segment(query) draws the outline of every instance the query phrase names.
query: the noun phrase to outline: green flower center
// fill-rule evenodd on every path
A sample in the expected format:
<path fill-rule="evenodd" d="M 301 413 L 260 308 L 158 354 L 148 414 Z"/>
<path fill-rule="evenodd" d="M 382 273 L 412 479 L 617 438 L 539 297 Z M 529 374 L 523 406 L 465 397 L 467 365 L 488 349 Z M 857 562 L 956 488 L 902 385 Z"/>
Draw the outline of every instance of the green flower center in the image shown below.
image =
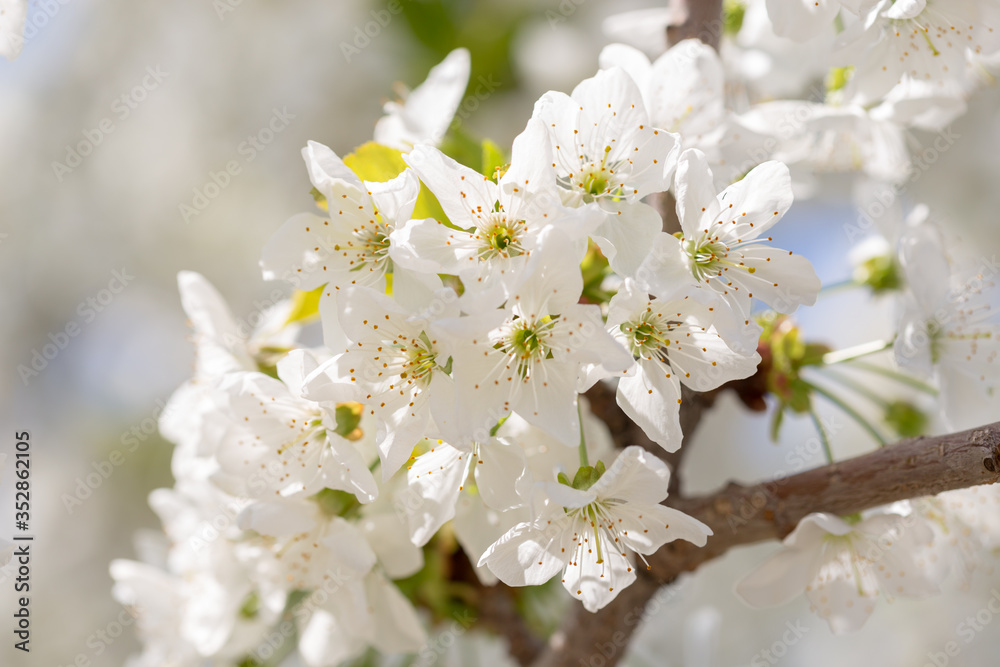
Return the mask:
<path fill-rule="evenodd" d="M 480 258 L 486 260 L 501 256 L 507 258 L 519 256 L 525 252 L 522 242 L 526 231 L 526 220 L 510 220 L 502 213 L 498 213 L 493 216 L 488 225 L 480 234 L 485 243 L 480 251 Z"/>
<path fill-rule="evenodd" d="M 514 357 L 519 377 L 526 379 L 530 378 L 533 364 L 548 357 L 550 352 L 546 340 L 555 324 L 555 320 L 547 317 L 533 322 L 523 318 L 515 320 L 511 327 L 511 331 L 498 346 L 504 353 Z"/>
<path fill-rule="evenodd" d="M 434 350 L 429 340 L 425 340 L 426 334 L 422 333 L 420 337 L 412 339 L 411 344 L 404 349 L 406 360 L 403 364 L 403 370 L 400 374 L 401 378 L 410 380 L 426 385 L 430 383 L 432 373 L 437 364 L 437 354 Z"/>

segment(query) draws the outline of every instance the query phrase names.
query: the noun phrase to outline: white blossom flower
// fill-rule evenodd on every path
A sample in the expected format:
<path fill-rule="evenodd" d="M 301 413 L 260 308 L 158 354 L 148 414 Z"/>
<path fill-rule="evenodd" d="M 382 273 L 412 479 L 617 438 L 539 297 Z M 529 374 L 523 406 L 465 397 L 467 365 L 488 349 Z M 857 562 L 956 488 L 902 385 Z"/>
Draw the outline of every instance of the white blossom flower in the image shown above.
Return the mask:
<path fill-rule="evenodd" d="M 753 169 L 741 180 L 716 195 L 712 175 L 704 155 L 693 148 L 682 153 L 676 179 L 677 213 L 683 230 L 679 238 L 663 233 L 659 235 L 653 250 L 639 271 L 640 281 L 651 293 L 670 294 L 679 282 L 702 284 L 718 293 L 729 308 L 733 317 L 717 317 L 715 327 L 734 351 L 750 354 L 756 347 L 760 328 L 751 318 L 751 298 L 757 298 L 780 312 L 791 313 L 801 304 L 811 305 L 816 300 L 821 284 L 808 259 L 764 244 L 772 238 L 761 236 L 782 217 L 793 201 L 787 166 L 776 162 L 767 162 Z"/>
<path fill-rule="evenodd" d="M 894 119 L 905 120 L 904 116 L 898 116 L 888 107 L 873 111 L 855 104 L 839 106 L 796 100 L 782 100 L 755 105 L 740 117 L 742 122 L 754 131 L 772 137 L 774 145 L 769 158 L 789 165 L 799 182 L 814 173 L 861 172 L 876 180 L 899 183 L 910 174 L 910 158 L 902 127 Z M 801 184 L 797 182 L 795 191 L 808 193 L 815 189 L 808 182 Z"/>
<path fill-rule="evenodd" d="M 629 447 L 622 451 L 609 469 L 587 489 L 577 489 L 564 484 L 546 483 L 546 490 L 550 499 L 536 519 L 515 526 L 496 542 L 480 559 L 505 583 L 512 586 L 541 585 L 563 569 L 563 586 L 590 611 L 595 612 L 613 600 L 620 591 L 635 580 L 634 563 L 629 552 L 645 555 L 652 554 L 666 542 L 683 539 L 703 547 L 712 531 L 702 523 L 676 510 L 660 504 L 667 494 L 669 471 L 667 465 L 640 447 Z"/>
<path fill-rule="evenodd" d="M 344 290 L 338 304 L 337 320 L 341 322 L 349 344 L 346 351 L 314 370 L 305 381 L 305 395 L 312 400 L 329 402 L 360 401 L 378 422 L 377 446 L 385 480 L 393 475 L 409 457 L 416 443 L 430 434 L 449 433 L 454 411 L 454 393 L 451 377 L 444 371 L 449 355 L 442 350 L 441 333 L 434 324 L 404 309 L 390 298 L 369 288 L 355 287 Z M 458 314 L 453 290 L 444 289 L 436 296 L 441 315 Z M 324 326 L 329 315 L 324 314 Z"/>
<path fill-rule="evenodd" d="M 464 491 L 475 494 L 490 509 L 504 511 L 525 504 L 532 479 L 527 467 L 525 454 L 519 445 L 494 438 L 482 443 L 474 443 L 469 450 L 461 450 L 439 441 L 426 452 L 416 457 L 407 470 L 408 488 L 420 498 L 415 507 L 408 508 L 409 530 L 413 543 L 419 546 L 425 545 L 444 523 L 454 518 L 460 493 Z"/>
<path fill-rule="evenodd" d="M 652 62 L 639 50 L 623 44 L 611 44 L 602 50 L 599 61 L 602 69 L 619 67 L 627 72 L 639 88 L 652 125 L 679 134 L 682 148 L 698 148 L 704 153 L 724 187 L 755 163 L 746 164 L 751 156 L 764 150 L 764 136 L 744 126 L 736 115 L 726 109 L 726 83 L 723 65 L 716 50 L 696 39 L 688 39 L 677 43 Z"/>
<path fill-rule="evenodd" d="M 632 361 L 625 350 L 605 331 L 598 306 L 577 304 L 582 288 L 582 277 L 575 257 L 564 252 L 566 238 L 553 229 L 548 229 L 539 250 L 531 258 L 504 309 L 474 316 L 442 320 L 437 324 L 452 338 L 456 403 L 457 447 L 484 440 L 493 426 L 512 411 L 573 447 L 579 440 L 579 422 L 576 398 L 585 363 L 601 365 L 607 375 L 624 371 Z"/>
<path fill-rule="evenodd" d="M 403 96 L 403 102 L 388 101 L 384 107 L 385 115 L 377 122 L 374 132 L 374 140 L 378 143 L 403 151 L 407 151 L 418 145 L 424 144 L 434 146 L 438 145 L 444 137 L 461 102 L 468 84 L 471 62 L 468 50 L 461 48 L 454 50 L 440 63 L 432 69 L 423 83 Z"/>
<path fill-rule="evenodd" d="M 988 518 L 976 516 L 984 509 L 986 516 L 1000 508 L 998 503 L 978 502 L 989 498 L 975 493 L 978 489 L 974 487 L 970 489 L 959 489 L 934 496 L 911 500 L 909 504 L 915 513 L 925 521 L 934 532 L 932 551 L 928 558 L 932 567 L 940 567 L 944 573 L 954 573 L 961 590 L 968 590 L 973 574 L 978 570 L 992 575 L 995 555 L 990 553 L 991 531 L 982 529 Z"/>
<path fill-rule="evenodd" d="M 28 9 L 28 0 L 0 0 L 0 54 L 9 60 L 15 60 L 21 52 L 24 44 L 24 33 Z"/>
<path fill-rule="evenodd" d="M 905 273 L 908 290 L 894 348 L 896 361 L 902 367 L 927 377 L 935 377 L 940 385 L 943 414 L 953 424 L 966 421 L 963 417 L 977 407 L 980 414 L 990 414 L 995 407 L 994 389 L 1000 382 L 1000 327 L 992 301 L 996 295 L 995 282 L 983 273 L 975 273 L 963 280 L 953 276 L 943 251 L 941 237 L 932 225 L 920 225 L 909 228 L 900 239 L 900 260 Z"/>
<path fill-rule="evenodd" d="M 802 42 L 812 39 L 824 32 L 832 32 L 834 21 L 842 7 L 847 7 L 857 14 L 859 5 L 869 4 L 875 0 L 767 0 L 766 5 L 768 15 L 776 35 Z"/>
<path fill-rule="evenodd" d="M 386 577 L 378 554 L 365 538 L 363 526 L 335 515 L 329 516 L 316 502 L 283 499 L 252 504 L 240 517 L 240 526 L 265 536 L 273 554 L 283 566 L 282 578 L 289 591 L 326 592 L 304 611 L 304 627 L 298 649 L 309 667 L 327 667 L 360 656 L 369 646 L 389 653 L 414 651 L 424 644 L 425 636 L 412 605 Z M 378 539 L 375 544 L 387 545 L 386 540 Z M 412 566 L 396 573 L 412 572 Z"/>
<path fill-rule="evenodd" d="M 754 373 L 760 361 L 759 353 L 739 354 L 729 348 L 713 326 L 719 304 L 713 299 L 708 305 L 698 301 L 701 296 L 698 288 L 682 288 L 675 294 L 651 300 L 631 279 L 626 279 L 623 287 L 610 301 L 607 325 L 610 332 L 632 352 L 637 361 L 618 382 L 617 402 L 631 419 L 642 428 L 648 437 L 670 451 L 677 451 L 683 438 L 679 418 L 682 383 L 697 391 L 711 390 L 730 380 L 745 378 Z"/>
<path fill-rule="evenodd" d="M 730 81 L 731 93 L 744 94 L 750 101 L 801 98 L 804 94 L 812 96 L 816 91 L 812 86 L 829 71 L 829 62 L 836 36 L 833 22 L 816 24 L 817 33 L 804 42 L 776 35 L 774 24 L 768 15 L 767 0 L 741 0 L 739 31 L 734 35 L 726 35 L 720 41 L 719 50 Z"/>
<path fill-rule="evenodd" d="M 377 570 L 372 570 L 359 582 L 349 582 L 329 595 L 307 618 L 297 647 L 307 667 L 334 667 L 362 655 L 370 648 L 385 654 L 414 653 L 426 644 L 426 635 L 419 618 L 412 605 L 393 583 Z"/>
<path fill-rule="evenodd" d="M 460 164 L 431 147 L 418 147 L 403 158 L 438 199 L 452 226 L 432 219 L 411 220 L 391 234 L 390 255 L 398 266 L 425 273 L 458 275 L 465 288 L 461 306 L 467 312 L 494 309 L 509 297 L 511 288 L 531 254 L 537 247 L 544 229 L 556 225 L 574 240 L 575 249 L 565 248 L 580 261 L 585 253 L 587 235 L 602 220 L 597 211 L 570 209 L 563 206 L 556 186 L 555 175 L 549 167 L 551 156 L 548 137 L 540 121 L 532 118 L 525 131 L 514 140 L 511 165 L 497 183 Z"/>
<path fill-rule="evenodd" d="M 840 59 L 856 68 L 845 92 L 847 98 L 859 104 L 867 105 L 880 98 L 901 81 L 908 78 L 933 84 L 943 93 L 958 96 L 964 95 L 962 77 L 966 71 L 967 55 L 988 56 L 996 52 L 1000 44 L 1000 7 L 988 0 L 882 0 L 866 11 L 859 20 L 852 22 L 840 36 Z"/>
<path fill-rule="evenodd" d="M 233 493 L 252 497 L 310 495 L 326 488 L 354 493 L 361 502 L 370 502 L 377 496 L 377 487 L 369 467 L 369 455 L 339 431 L 335 405 L 318 403 L 302 397 L 305 376 L 318 368 L 318 361 L 303 350 L 298 350 L 279 362 L 278 380 L 261 373 L 235 373 L 226 377 L 219 388 L 228 397 L 224 410 L 232 423 L 218 446 L 216 454 L 221 470 L 213 479 L 221 487 Z"/>
<path fill-rule="evenodd" d="M 874 610 L 878 595 L 921 598 L 940 593 L 941 572 L 929 568 L 923 556 L 935 537 L 929 526 L 915 514 L 878 513 L 862 519 L 848 521 L 830 514 L 814 513 L 803 518 L 793 532 L 786 537 L 779 552 L 737 584 L 736 593 L 751 606 L 762 607 L 783 604 L 804 591 L 817 614 L 826 620 L 835 635 L 859 630 Z"/>
<path fill-rule="evenodd" d="M 221 378 L 230 372 L 255 371 L 274 365 L 277 355 L 284 354 L 293 347 L 300 329 L 299 324 L 287 324 L 291 303 L 272 292 L 272 300 L 264 300 L 248 317 L 237 319 L 213 285 L 202 275 L 188 270 L 178 273 L 178 284 L 182 306 L 193 330 L 193 341 L 195 348 L 195 365 L 193 377 L 173 393 L 159 416 L 159 428 L 162 435 L 176 445 L 172 462 L 173 473 L 177 479 L 196 477 L 205 479 L 218 468 L 211 455 L 228 423 L 219 410 L 220 400 L 216 393 Z"/>
<path fill-rule="evenodd" d="M 580 83 L 570 95 L 549 91 L 536 102 L 533 117 L 541 120 L 549 133 L 553 150 L 553 164 L 564 202 L 572 206 L 596 203 L 605 214 L 605 219 L 592 234 L 615 270 L 625 275 L 632 274 L 649 251 L 650 244 L 662 227 L 660 216 L 653 208 L 638 201 L 646 195 L 667 190 L 675 167 L 679 143 L 677 136 L 652 125 L 638 87 L 624 70 L 616 67 L 601 71 L 595 76 Z"/>
<path fill-rule="evenodd" d="M 289 219 L 269 240 L 262 253 L 261 264 L 265 280 L 283 279 L 303 290 L 311 290 L 326 285 L 321 300 L 321 312 L 336 312 L 336 293 L 343 288 L 359 284 L 385 292 L 387 274 L 394 273 L 393 294 L 396 299 L 412 305 L 425 303 L 441 284 L 436 276 L 413 273 L 394 266 L 389 254 L 389 236 L 396 227 L 410 219 L 419 193 L 419 183 L 415 175 L 409 170 L 386 182 L 362 182 L 330 148 L 310 141 L 303 152 L 312 184 L 325 197 L 328 213 L 326 219 L 311 213 L 301 213 Z M 334 326 L 324 326 L 326 346 L 336 350 L 345 345 Z"/>

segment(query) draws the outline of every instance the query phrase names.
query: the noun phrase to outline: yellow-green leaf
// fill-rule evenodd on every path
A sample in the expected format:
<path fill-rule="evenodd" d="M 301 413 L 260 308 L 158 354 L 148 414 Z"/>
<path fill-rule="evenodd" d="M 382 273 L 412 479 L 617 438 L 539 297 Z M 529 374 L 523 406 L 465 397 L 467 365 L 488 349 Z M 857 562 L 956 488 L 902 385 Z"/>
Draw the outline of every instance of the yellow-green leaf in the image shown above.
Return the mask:
<path fill-rule="evenodd" d="M 498 169 L 502 172 L 507 163 L 505 155 L 502 149 L 494 142 L 485 138 L 482 142 L 482 173 L 489 178 L 494 178 L 497 174 Z"/>
<path fill-rule="evenodd" d="M 344 163 L 363 181 L 386 182 L 397 176 L 406 169 L 406 165 L 401 156 L 401 151 L 373 142 L 368 142 L 358 147 L 354 151 L 343 158 Z"/>
<path fill-rule="evenodd" d="M 292 309 L 286 322 L 286 326 L 293 323 L 304 323 L 312 321 L 319 317 L 318 307 L 320 298 L 325 285 L 310 291 L 296 290 L 292 296 Z"/>

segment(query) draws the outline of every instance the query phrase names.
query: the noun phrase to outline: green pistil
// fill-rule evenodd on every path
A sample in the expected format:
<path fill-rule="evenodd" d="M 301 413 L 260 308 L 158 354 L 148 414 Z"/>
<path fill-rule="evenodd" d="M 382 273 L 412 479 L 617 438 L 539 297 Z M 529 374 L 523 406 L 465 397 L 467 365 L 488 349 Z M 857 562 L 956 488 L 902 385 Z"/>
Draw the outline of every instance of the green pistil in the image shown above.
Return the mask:
<path fill-rule="evenodd" d="M 522 328 L 515 331 L 512 337 L 512 344 L 524 357 L 533 357 L 542 347 L 542 343 L 534 329 L 528 328 Z"/>
<path fill-rule="evenodd" d="M 437 354 L 430 349 L 430 345 L 423 340 L 424 336 L 423 333 L 420 338 L 414 340 L 412 345 L 407 350 L 408 357 L 407 370 L 400 373 L 400 377 L 406 379 L 408 377 L 415 381 L 425 381 L 429 382 L 431 375 L 437 364 L 436 359 Z"/>
<path fill-rule="evenodd" d="M 619 327 L 622 332 L 631 337 L 631 346 L 633 355 L 641 356 L 645 353 L 658 353 L 665 348 L 670 347 L 669 331 L 681 322 L 671 321 L 667 322 L 659 321 L 652 321 L 657 316 L 646 313 L 641 319 L 635 322 L 626 322 Z"/>
<path fill-rule="evenodd" d="M 927 31 L 922 29 L 921 31 L 925 40 L 932 51 L 933 56 L 939 56 L 940 54 L 934 45 L 927 32 Z"/>
<path fill-rule="evenodd" d="M 597 563 L 601 565 L 604 561 L 601 546 L 601 541 L 599 535 L 599 524 L 593 504 L 587 506 L 586 512 L 591 522 L 593 530 L 595 545 L 597 552 Z"/>
<path fill-rule="evenodd" d="M 484 232 L 486 244 L 480 251 L 481 259 L 491 259 L 499 255 L 507 257 L 514 257 L 524 253 L 524 249 L 520 242 L 526 225 L 524 220 L 509 220 L 501 214 L 494 217 L 488 230 Z"/>
<path fill-rule="evenodd" d="M 598 196 L 606 191 L 608 184 L 608 180 L 603 169 L 598 173 L 589 173 L 583 182 L 582 187 L 589 195 Z"/>

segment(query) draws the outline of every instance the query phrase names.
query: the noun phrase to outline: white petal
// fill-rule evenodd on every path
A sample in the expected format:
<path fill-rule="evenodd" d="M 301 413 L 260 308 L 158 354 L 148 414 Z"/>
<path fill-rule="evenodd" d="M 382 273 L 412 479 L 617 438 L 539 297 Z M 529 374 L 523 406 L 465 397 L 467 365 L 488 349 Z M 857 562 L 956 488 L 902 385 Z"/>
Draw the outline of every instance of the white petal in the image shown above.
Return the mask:
<path fill-rule="evenodd" d="M 389 578 L 396 579 L 408 577 L 419 571 L 424 565 L 423 552 L 410 541 L 407 527 L 397 513 L 382 512 L 368 516 L 363 516 L 358 522 L 367 542 L 375 553 L 379 563 Z"/>
<path fill-rule="evenodd" d="M 723 239 L 749 239 L 757 237 L 780 220 L 790 207 L 793 201 L 793 195 L 788 167 L 780 162 L 769 161 L 755 167 L 744 178 L 729 186 L 718 196 L 720 211 L 716 218 L 721 222 L 718 231 L 725 235 Z"/>
<path fill-rule="evenodd" d="M 597 553 L 592 550 L 588 554 L 589 542 L 585 542 L 580 551 L 579 560 L 566 567 L 562 586 L 572 595 L 583 602 L 585 608 L 591 612 L 596 612 L 612 601 L 620 592 L 634 581 L 636 577 L 633 566 L 625 555 L 607 542 L 602 549 L 603 563 L 597 563 Z M 592 534 L 589 539 L 594 539 Z"/>
<path fill-rule="evenodd" d="M 642 428 L 647 437 L 656 442 L 669 451 L 676 451 L 681 445 L 683 435 L 679 420 L 679 404 L 681 399 L 680 378 L 672 370 L 657 362 L 641 359 L 639 363 L 639 370 L 634 376 L 624 377 L 619 380 L 617 395 L 617 403 L 633 421 Z"/>
<path fill-rule="evenodd" d="M 423 83 L 410 92 L 404 104 L 391 103 L 386 105 L 387 115 L 380 119 L 376 125 L 374 136 L 376 142 L 402 150 L 407 150 L 413 146 L 422 143 L 437 145 L 444 137 L 467 88 L 471 65 L 469 50 L 459 48 L 450 52 L 446 58 L 432 69 Z"/>
<path fill-rule="evenodd" d="M 391 227 L 405 222 L 411 218 L 420 189 L 420 183 L 415 173 L 407 169 L 396 177 L 385 182 L 366 182 L 365 186 L 371 196 L 375 207 L 385 222 Z"/>
<path fill-rule="evenodd" d="M 497 186 L 483 175 L 457 162 L 436 149 L 428 146 L 420 146 L 404 156 L 404 159 L 437 198 L 443 210 L 453 224 L 462 228 L 474 227 L 479 211 L 492 211 L 497 199 Z"/>
<path fill-rule="evenodd" d="M 573 544 L 571 526 L 564 524 L 558 526 L 554 520 L 551 524 L 544 522 L 537 523 L 520 523 L 507 532 L 484 553 L 479 562 L 486 565 L 502 581 L 509 586 L 542 585 L 563 569 L 570 557 Z"/>
<path fill-rule="evenodd" d="M 426 636 L 419 618 L 412 604 L 406 599 L 395 585 L 376 572 L 365 578 L 365 590 L 374 634 L 372 646 L 379 651 L 386 653 L 410 653 L 418 651 L 426 642 Z"/>
<path fill-rule="evenodd" d="M 640 446 L 629 446 L 622 451 L 605 473 L 590 489 L 599 498 L 612 498 L 642 506 L 656 505 L 666 498 L 670 474 L 669 467 L 660 459 Z"/>
<path fill-rule="evenodd" d="M 456 502 L 467 476 L 472 453 L 456 449 L 446 444 L 440 444 L 417 458 L 407 472 L 407 480 L 412 491 L 403 491 L 402 496 L 408 518 L 411 541 L 418 546 L 423 546 L 434 536 L 443 524 L 454 517 Z"/>
<path fill-rule="evenodd" d="M 689 239 L 697 238 L 713 221 L 721 207 L 717 200 L 713 176 L 704 153 L 696 149 L 687 149 L 680 156 L 674 182 L 677 204 L 677 212 L 684 236 Z"/>
<path fill-rule="evenodd" d="M 662 230 L 662 219 L 656 209 L 641 201 L 630 205 L 616 206 L 614 210 L 606 213 L 606 218 L 594 232 L 595 240 L 609 261 L 612 269 L 624 276 L 634 276 L 642 263 L 649 253 L 657 236 Z"/>
<path fill-rule="evenodd" d="M 748 297 L 759 299 L 780 313 L 792 313 L 801 305 L 814 305 L 822 285 L 810 261 L 801 255 L 793 255 L 788 251 L 761 245 L 737 246 L 730 252 L 730 257 L 754 269 L 754 273 L 736 268 L 729 272 L 729 279 L 747 293 Z"/>
<path fill-rule="evenodd" d="M 504 511 L 524 504 L 530 483 L 530 473 L 527 468 L 524 450 L 518 445 L 506 445 L 495 441 L 490 444 L 480 446 L 480 455 L 478 460 L 473 462 L 476 484 L 485 505 L 499 511 Z"/>
<path fill-rule="evenodd" d="M 332 192 L 331 186 L 336 181 L 340 181 L 351 186 L 360 192 L 364 191 L 364 186 L 357 176 L 340 158 L 332 149 L 320 143 L 313 141 L 309 141 L 306 147 L 302 149 L 302 153 L 312 185 L 325 196 L 329 198 Z"/>
<path fill-rule="evenodd" d="M 706 546 L 708 536 L 712 535 L 711 529 L 701 522 L 677 510 L 661 505 L 642 505 L 634 503 L 627 503 L 614 509 L 614 517 L 622 521 L 615 526 L 621 535 L 620 539 L 627 548 L 646 555 L 652 554 L 667 542 L 682 539 L 700 547 Z"/>
<path fill-rule="evenodd" d="M 450 228 L 438 221 L 431 219 L 409 220 L 390 234 L 390 255 L 395 263 L 417 272 L 428 273 L 446 273 L 456 275 L 468 263 L 473 262 L 476 254 L 477 244 L 469 233 Z"/>
<path fill-rule="evenodd" d="M 802 594 L 811 580 L 816 569 L 819 555 L 818 550 L 807 550 L 782 547 L 779 551 L 760 566 L 737 583 L 735 589 L 738 596 L 751 606 L 760 608 L 784 604 Z"/>

